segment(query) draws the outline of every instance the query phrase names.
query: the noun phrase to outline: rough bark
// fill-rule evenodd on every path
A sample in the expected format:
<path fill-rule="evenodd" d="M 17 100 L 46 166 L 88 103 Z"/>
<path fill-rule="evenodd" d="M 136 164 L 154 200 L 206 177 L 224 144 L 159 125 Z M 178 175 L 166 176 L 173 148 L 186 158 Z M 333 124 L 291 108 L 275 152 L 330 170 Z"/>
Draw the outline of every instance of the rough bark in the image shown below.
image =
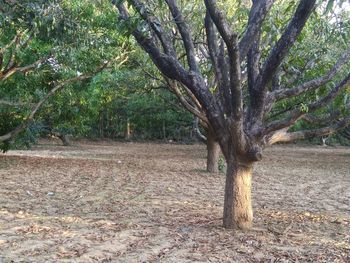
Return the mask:
<path fill-rule="evenodd" d="M 223 223 L 224 227 L 230 229 L 235 228 L 244 229 L 248 229 L 252 227 L 253 218 L 253 214 L 251 198 L 252 174 L 252 164 L 239 164 L 234 160 L 230 160 L 227 162 L 228 168 L 227 166 L 226 178 L 225 193 L 224 206 Z"/>
<path fill-rule="evenodd" d="M 195 116 L 194 120 L 193 125 L 194 132 L 199 141 L 200 141 L 206 144 L 207 148 L 207 166 L 206 168 L 207 172 L 212 173 L 218 173 L 219 171 L 219 160 L 220 154 L 221 152 L 219 143 L 216 137 L 215 136 L 215 132 L 210 129 L 209 127 L 205 127 L 206 132 L 206 136 L 202 134 L 199 128 L 199 118 Z"/>
<path fill-rule="evenodd" d="M 219 144 L 216 139 L 213 133 L 212 132 L 208 132 L 207 135 L 207 143 L 206 141 L 207 149 L 207 171 L 211 173 L 218 173 L 219 171 L 218 165 L 220 153 L 220 148 Z"/>

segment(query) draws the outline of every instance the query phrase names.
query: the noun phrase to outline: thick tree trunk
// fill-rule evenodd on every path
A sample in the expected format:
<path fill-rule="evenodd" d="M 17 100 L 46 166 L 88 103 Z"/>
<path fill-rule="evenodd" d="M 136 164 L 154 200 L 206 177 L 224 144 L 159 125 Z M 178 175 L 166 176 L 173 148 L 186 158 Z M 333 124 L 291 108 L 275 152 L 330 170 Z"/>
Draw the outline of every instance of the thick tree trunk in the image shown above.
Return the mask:
<path fill-rule="evenodd" d="M 218 163 L 219 162 L 220 148 L 219 144 L 215 139 L 211 132 L 208 132 L 207 135 L 207 143 L 206 141 L 207 147 L 207 171 L 211 173 L 215 173 L 219 172 Z"/>
<path fill-rule="evenodd" d="M 253 216 L 251 194 L 252 172 L 252 165 L 240 165 L 233 161 L 228 161 L 227 164 L 226 180 L 225 193 L 224 205 L 223 224 L 225 228 L 251 229 L 252 225 Z"/>

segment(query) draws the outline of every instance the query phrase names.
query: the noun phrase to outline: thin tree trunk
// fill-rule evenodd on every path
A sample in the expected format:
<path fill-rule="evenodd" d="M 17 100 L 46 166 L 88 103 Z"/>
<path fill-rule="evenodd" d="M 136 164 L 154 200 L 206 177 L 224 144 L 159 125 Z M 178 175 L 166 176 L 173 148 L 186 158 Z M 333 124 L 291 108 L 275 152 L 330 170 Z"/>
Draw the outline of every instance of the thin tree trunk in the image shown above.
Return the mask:
<path fill-rule="evenodd" d="M 239 165 L 233 161 L 228 161 L 227 166 L 225 193 L 224 208 L 223 220 L 223 224 L 225 228 L 229 228 L 250 229 L 252 226 L 253 215 L 251 195 L 252 171 L 252 165 Z"/>
<path fill-rule="evenodd" d="M 213 135 L 209 130 L 207 133 L 207 143 L 206 141 L 207 147 L 207 171 L 211 173 L 215 173 L 219 172 L 218 164 L 219 160 L 220 151 L 220 147 L 218 143 Z"/>
<path fill-rule="evenodd" d="M 164 141 L 166 141 L 166 130 L 165 121 L 164 119 L 162 123 L 162 127 L 163 137 Z"/>
<path fill-rule="evenodd" d="M 125 135 L 125 139 L 128 140 L 131 138 L 131 132 L 129 118 L 127 119 L 126 128 Z"/>
<path fill-rule="evenodd" d="M 104 136 L 103 131 L 103 112 L 100 112 L 99 121 L 99 133 L 101 140 Z"/>

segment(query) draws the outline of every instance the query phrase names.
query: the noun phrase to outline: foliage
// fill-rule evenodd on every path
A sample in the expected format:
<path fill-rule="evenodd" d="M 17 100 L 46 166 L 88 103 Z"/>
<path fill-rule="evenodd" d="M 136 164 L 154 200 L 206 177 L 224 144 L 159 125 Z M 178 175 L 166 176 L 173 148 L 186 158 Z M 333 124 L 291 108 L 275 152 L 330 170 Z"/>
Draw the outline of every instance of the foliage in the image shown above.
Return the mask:
<path fill-rule="evenodd" d="M 34 103 L 42 98 L 53 86 L 61 81 L 86 72 L 92 72 L 106 61 L 110 61 L 109 66 L 111 70 L 117 70 L 127 50 L 127 43 L 115 30 L 116 12 L 110 6 L 102 3 L 97 4 L 90 1 L 39 1 L 24 1 L 20 3 L 16 2 L 11 4 L 6 2 L 2 5 L 0 22 L 2 26 L 0 32 L 0 46 L 5 47 L 20 33 L 22 42 L 26 39 L 27 43 L 19 48 L 13 45 L 4 50 L 3 62 L 4 66 L 9 63 L 12 56 L 14 56 L 16 64 L 23 66 L 28 65 L 42 58 L 49 57 L 45 62 L 40 64 L 34 69 L 23 74 L 16 73 L 0 83 L 0 98 L 21 104 L 18 108 L 0 105 L 0 111 L 2 115 L 1 135 L 11 131 L 23 121 L 28 111 Z M 69 95 L 74 93 L 74 89 L 83 89 L 87 82 L 69 85 L 64 100 L 53 100 L 53 105 L 47 105 L 46 112 L 41 112 L 41 118 L 57 118 L 56 114 L 67 108 L 66 102 L 70 100 Z M 76 109 L 70 108 L 71 114 L 77 114 Z M 2 148 L 8 148 L 9 143 L 5 142 Z M 71 129 L 71 127 L 58 127 L 62 129 Z M 58 110 L 52 106 L 58 106 Z M 78 123 L 83 120 L 74 121 Z"/>
<path fill-rule="evenodd" d="M 90 81 L 69 85 L 46 104 L 37 117 L 36 127 L 50 125 L 60 131 L 80 137 L 102 137 L 119 138 L 124 136 L 126 122 L 130 122 L 135 138 L 151 139 L 178 138 L 180 133 L 190 134 L 191 116 L 182 109 L 174 96 L 165 91 L 166 85 L 161 81 L 162 77 L 130 36 L 133 29 L 138 28 L 148 35 L 149 29 L 138 13 L 129 5 L 132 20 L 118 21 L 116 9 L 112 7 L 108 1 L 70 1 L 66 0 L 58 1 L 8 1 L 0 0 L 0 46 L 5 46 L 21 31 L 24 39 L 31 38 L 26 47 L 16 53 L 18 64 L 27 65 L 43 57 L 50 55 L 54 58 L 34 70 L 23 74 L 15 74 L 4 82 L 0 82 L 0 98 L 25 104 L 26 106 L 0 106 L 0 135 L 7 132 L 20 124 L 30 109 L 32 104 L 40 99 L 49 91 L 53 84 L 59 81 L 84 72 L 91 72 L 104 61 L 112 61 L 108 70 L 96 76 Z M 314 12 L 295 45 L 281 65 L 281 73 L 278 77 L 279 84 L 291 87 L 312 79 L 328 71 L 339 57 L 349 42 L 350 17 L 348 12 L 335 12 L 335 6 L 340 5 L 342 1 L 328 1 L 328 4 L 320 4 L 318 10 Z M 297 1 L 278 0 L 263 25 L 263 44 L 262 57 L 265 59 L 271 46 L 279 38 L 296 8 Z M 307 103 L 324 95 L 350 69 L 348 64 L 337 76 L 334 80 L 315 92 L 289 100 L 282 100 L 276 104 L 267 118 L 273 120 L 284 114 L 285 109 L 300 107 L 304 112 L 308 112 Z M 184 16 L 187 20 L 196 40 L 196 49 L 200 49 L 205 41 L 202 15 L 205 9 L 203 1 L 178 1 Z M 239 33 L 243 35 L 251 5 L 250 1 L 227 1 L 219 1 L 219 6 L 225 7 L 228 19 Z M 185 63 L 187 56 L 181 56 L 183 52 L 183 44 L 178 31 L 171 23 L 167 23 L 171 18 L 163 1 L 147 1 L 149 5 L 147 11 L 155 14 L 163 25 L 165 30 L 174 34 L 175 50 L 181 57 L 180 61 Z M 331 104 L 315 113 L 320 116 L 324 116 L 339 109 L 343 115 L 349 114 L 349 90 L 340 96 Z M 213 65 L 203 56 L 198 57 L 200 67 L 209 82 L 214 80 Z M 291 131 L 315 128 L 320 126 L 300 120 L 292 127 Z M 22 136 L 20 140 L 36 137 L 40 133 L 34 132 L 29 128 Z M 8 142 L 3 142 L 0 147 L 6 150 L 10 146 Z M 5 63 L 9 58 L 11 49 L 6 52 Z M 148 73 L 158 78 L 158 80 L 150 78 Z M 310 60 L 312 65 L 304 71 Z M 297 75 L 293 83 L 288 82 Z"/>

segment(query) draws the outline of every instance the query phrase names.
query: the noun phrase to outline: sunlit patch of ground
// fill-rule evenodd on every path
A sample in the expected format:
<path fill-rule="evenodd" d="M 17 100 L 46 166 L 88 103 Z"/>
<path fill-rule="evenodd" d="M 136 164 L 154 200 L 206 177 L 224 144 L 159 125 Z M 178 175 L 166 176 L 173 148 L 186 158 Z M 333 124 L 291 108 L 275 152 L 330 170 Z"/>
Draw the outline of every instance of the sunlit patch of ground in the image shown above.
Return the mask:
<path fill-rule="evenodd" d="M 210 175 L 202 171 L 205 165 L 205 148 L 201 145 L 152 144 L 148 143 L 84 142 L 71 147 L 43 144 L 30 151 L 12 151 L 0 157 L 0 262 L 90 262 L 350 262 L 350 148 L 335 148 L 279 146 L 268 150 L 263 161 L 257 165 L 254 175 L 254 189 L 255 227 L 249 232 L 229 231 L 221 228 L 224 180 L 223 174 Z"/>

